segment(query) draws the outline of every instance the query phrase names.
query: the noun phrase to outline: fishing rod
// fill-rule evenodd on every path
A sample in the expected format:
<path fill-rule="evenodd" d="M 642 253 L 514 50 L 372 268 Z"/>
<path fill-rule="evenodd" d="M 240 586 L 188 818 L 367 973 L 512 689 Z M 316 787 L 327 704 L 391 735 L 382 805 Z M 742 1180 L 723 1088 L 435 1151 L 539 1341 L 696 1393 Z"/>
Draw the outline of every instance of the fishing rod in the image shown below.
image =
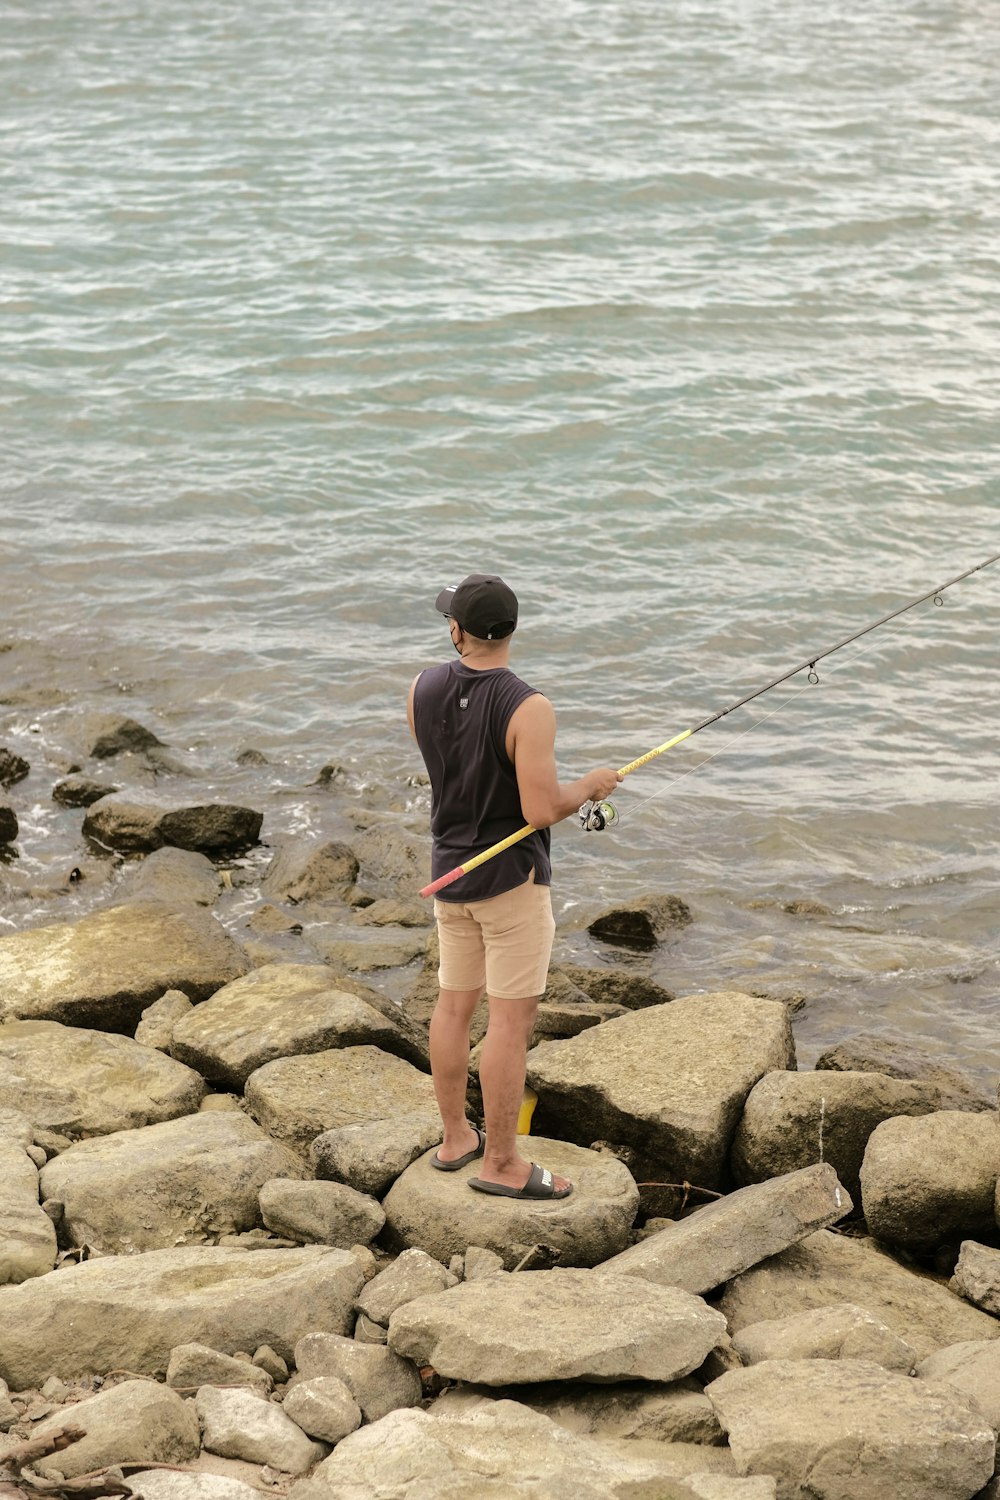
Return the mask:
<path fill-rule="evenodd" d="M 1000 561 L 998 553 L 883 616 L 879 619 L 818 652 L 756 689 L 650 750 L 619 769 L 618 775 L 623 778 L 742 707 L 807 670 L 809 683 L 818 683 L 816 664 L 930 599 L 938 606 L 943 605 L 942 595 L 948 589 Z M 527 825 L 428 884 L 419 893 L 421 897 L 429 897 L 538 830 L 532 825 Z M 588 802 L 580 810 L 580 820 L 585 831 L 602 831 L 618 822 L 618 814 L 610 802 Z"/>

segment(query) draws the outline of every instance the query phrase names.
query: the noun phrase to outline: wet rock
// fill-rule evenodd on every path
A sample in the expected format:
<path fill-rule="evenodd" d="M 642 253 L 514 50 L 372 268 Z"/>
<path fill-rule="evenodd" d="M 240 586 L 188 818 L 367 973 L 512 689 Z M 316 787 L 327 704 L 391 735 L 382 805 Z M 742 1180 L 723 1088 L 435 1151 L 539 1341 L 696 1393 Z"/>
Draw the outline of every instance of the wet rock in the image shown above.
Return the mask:
<path fill-rule="evenodd" d="M 682 899 L 674 895 L 654 894 L 639 899 L 628 906 L 612 908 L 602 913 L 590 923 L 587 929 L 591 936 L 612 944 L 643 950 L 655 947 L 668 932 L 690 925 L 693 919 L 690 909 Z"/>
<path fill-rule="evenodd" d="M 43 1195 L 64 1203 L 63 1234 L 71 1245 L 87 1244 L 106 1254 L 123 1254 L 200 1243 L 217 1235 L 252 1229 L 258 1222 L 258 1194 L 265 1183 L 278 1174 L 305 1176 L 305 1166 L 296 1154 L 274 1141 L 244 1114 L 213 1111 L 107 1135 L 73 1145 L 44 1168 L 41 1177 Z"/>
<path fill-rule="evenodd" d="M 56 1412 L 38 1423 L 32 1430 L 32 1439 L 48 1439 L 69 1425 L 82 1429 L 86 1435 L 76 1444 L 36 1461 L 35 1467 L 43 1476 L 61 1475 L 69 1479 L 114 1465 L 153 1462 L 180 1464 L 196 1459 L 200 1451 L 198 1419 L 192 1407 L 173 1391 L 151 1381 L 129 1380 Z"/>
<path fill-rule="evenodd" d="M 918 1378 L 934 1384 L 945 1384 L 963 1393 L 981 1412 L 995 1433 L 1000 1429 L 1000 1340 L 987 1341 L 967 1341 L 946 1347 L 929 1356 L 918 1365 L 916 1372 Z"/>
<path fill-rule="evenodd" d="M 789 1018 L 784 1006 L 731 991 L 691 996 L 610 1021 L 569 1040 L 541 1044 L 528 1054 L 528 1082 L 540 1097 L 540 1118 L 558 1127 L 558 1133 L 578 1141 L 608 1140 L 636 1148 L 640 1172 L 670 1182 L 689 1182 L 709 1190 L 721 1186 L 726 1174 L 730 1145 L 748 1093 L 765 1073 L 795 1065 Z"/>
<path fill-rule="evenodd" d="M 264 936 L 299 935 L 303 929 L 300 921 L 282 912 L 276 906 L 265 904 L 255 909 L 245 925 L 253 932 Z"/>
<path fill-rule="evenodd" d="M 592 1000 L 601 1003 L 620 1005 L 632 1010 L 668 1003 L 675 998 L 673 993 L 644 975 L 627 968 L 607 967 L 594 968 L 561 962 L 559 971 Z"/>
<path fill-rule="evenodd" d="M 169 989 L 180 989 L 197 1002 L 249 970 L 248 959 L 212 915 L 191 909 L 177 911 L 159 904 L 135 902 L 92 913 L 78 921 L 37 928 L 0 938 L 0 1021 L 23 1019 L 48 1020 L 115 1031 L 132 1030 L 145 1008 Z"/>
<path fill-rule="evenodd" d="M 19 831 L 19 823 L 13 808 L 7 803 L 0 801 L 0 845 L 11 844 L 17 839 Z"/>
<path fill-rule="evenodd" d="M 771 1319 L 779 1308 L 784 1315 L 849 1302 L 867 1309 L 923 1358 L 938 1348 L 962 1340 L 991 1339 L 1000 1336 L 1000 1323 L 966 1304 L 947 1287 L 904 1266 L 866 1242 L 822 1231 L 735 1278 L 728 1284 L 717 1305 L 727 1316 L 733 1337 L 752 1324 Z M 995 1252 L 1000 1283 L 1000 1252 Z"/>
<path fill-rule="evenodd" d="M 357 973 L 374 973 L 389 969 L 405 967 L 424 954 L 426 946 L 425 935 L 390 935 L 381 928 L 369 938 L 356 940 L 326 933 L 319 929 L 309 929 L 308 940 L 311 946 L 328 964 Z"/>
<path fill-rule="evenodd" d="M 732 1172 L 739 1183 L 760 1182 L 820 1160 L 829 1162 L 860 1210 L 860 1168 L 871 1132 L 885 1120 L 900 1115 L 926 1115 L 940 1107 L 940 1095 L 934 1084 L 893 1079 L 869 1072 L 782 1072 L 767 1073 L 751 1091 L 735 1134 L 731 1156 Z"/>
<path fill-rule="evenodd" d="M 309 1155 L 318 1177 L 348 1184 L 360 1192 L 379 1199 L 414 1160 L 441 1142 L 441 1122 L 436 1109 L 423 1112 L 346 1126 L 323 1132 L 310 1144 Z"/>
<path fill-rule="evenodd" d="M 363 1428 L 346 1438 L 313 1474 L 295 1485 L 288 1500 L 436 1500 L 478 1500 L 489 1492 L 484 1485 L 508 1500 L 628 1500 L 637 1495 L 656 1496 L 656 1500 L 690 1500 L 694 1492 L 672 1476 L 677 1472 L 666 1453 L 636 1452 L 633 1444 L 607 1443 L 567 1432 L 540 1414 L 514 1402 L 504 1401 L 450 1416 L 414 1411 L 398 1411 L 374 1428 Z"/>
<path fill-rule="evenodd" d="M 301 1382 L 289 1391 L 283 1405 L 286 1414 L 311 1437 L 322 1442 L 335 1445 L 361 1425 L 362 1413 L 350 1390 L 344 1382 L 333 1376 L 319 1376 Z"/>
<path fill-rule="evenodd" d="M 995 1109 L 995 1102 L 983 1090 L 956 1071 L 940 1062 L 936 1053 L 914 1043 L 905 1037 L 872 1033 L 855 1033 L 822 1054 L 815 1064 L 817 1070 L 860 1071 L 878 1073 L 899 1079 L 916 1080 L 936 1086 L 939 1091 L 938 1109 L 989 1111 Z"/>
<path fill-rule="evenodd" d="M 663 1285 L 674 1285 L 697 1295 L 711 1291 L 742 1272 L 850 1214 L 852 1203 L 829 1164 L 817 1164 L 759 1185 L 744 1188 L 703 1207 L 622 1251 L 599 1268 L 616 1275 L 636 1276 Z"/>
<path fill-rule="evenodd" d="M 352 846 L 360 862 L 360 881 L 373 896 L 410 898 L 417 894 L 430 880 L 430 842 L 424 835 L 417 839 L 400 826 L 378 821 L 352 839 Z"/>
<path fill-rule="evenodd" d="M 429 1113 L 437 1107 L 431 1079 L 400 1059 L 371 1046 L 356 1046 L 270 1061 L 249 1076 L 244 1093 L 251 1113 L 269 1134 L 305 1152 L 313 1140 L 324 1131 L 397 1114 Z"/>
<path fill-rule="evenodd" d="M 764 1321 L 747 1327 L 733 1339 L 733 1346 L 745 1367 L 769 1359 L 789 1360 L 806 1359 L 849 1359 L 866 1361 L 900 1374 L 911 1374 L 916 1362 L 915 1351 L 868 1311 L 853 1304 L 845 1303 Z"/>
<path fill-rule="evenodd" d="M 417 899 L 411 900 L 383 898 L 356 912 L 355 923 L 364 926 L 400 926 L 406 928 L 428 928 L 434 924 L 433 908 L 430 903 Z"/>
<path fill-rule="evenodd" d="M 181 1019 L 191 1013 L 193 1005 L 183 991 L 169 990 L 143 1012 L 135 1032 L 136 1042 L 163 1052 L 169 1052 L 175 1027 Z"/>
<path fill-rule="evenodd" d="M 269 1396 L 273 1381 L 265 1370 L 243 1359 L 237 1359 L 198 1343 L 189 1343 L 177 1347 L 171 1351 L 166 1373 L 166 1384 L 170 1387 L 186 1393 L 193 1392 L 205 1385 L 236 1386 L 245 1387 L 265 1397 Z"/>
<path fill-rule="evenodd" d="M 957 1265 L 950 1285 L 960 1296 L 995 1318 L 1000 1318 L 1000 1251 L 969 1240 L 962 1244 Z M 992 1320 L 989 1328 L 962 1333 L 965 1339 L 988 1339 L 994 1336 Z M 940 1343 L 953 1342 L 956 1333 L 962 1332 L 956 1325 L 951 1338 Z M 1000 1324 L 996 1324 L 997 1334 L 1000 1334 Z"/>
<path fill-rule="evenodd" d="M 111 794 L 90 806 L 83 824 L 83 834 L 106 847 L 121 852 L 152 852 L 166 845 L 207 854 L 227 854 L 245 850 L 258 842 L 263 815 L 249 808 L 219 803 L 174 807 L 147 794 Z"/>
<path fill-rule="evenodd" d="M 586 999 L 581 1003 L 551 1003 L 543 1002 L 538 1005 L 535 1035 L 547 1039 L 556 1039 L 574 1036 L 596 1025 L 629 1013 L 625 1007 L 596 1002 Z"/>
<path fill-rule="evenodd" d="M 699 1299 L 674 1288 L 582 1270 L 554 1269 L 461 1284 L 451 1290 L 407 1303 L 392 1315 L 389 1326 L 389 1348 L 450 1378 L 497 1386 L 555 1380 L 676 1380 L 697 1369 L 725 1331 L 725 1319 Z"/>
<path fill-rule="evenodd" d="M 214 904 L 222 888 L 221 878 L 214 864 L 204 855 L 191 850 L 165 846 L 147 855 L 135 870 L 129 882 L 127 893 L 131 899 L 159 902 L 174 907 L 193 905 L 209 907 Z"/>
<path fill-rule="evenodd" d="M 951 1239 L 989 1235 L 995 1230 L 994 1201 L 1000 1165 L 1000 1128 L 994 1115 L 954 1111 L 943 1111 L 916 1119 L 889 1119 L 878 1126 L 869 1140 L 861 1171 L 862 1202 L 868 1227 L 876 1238 L 924 1251 Z"/>
<path fill-rule="evenodd" d="M 860 1361 L 774 1360 L 726 1374 L 706 1388 L 728 1437 L 737 1466 L 741 1474 L 765 1473 L 777 1476 L 779 1496 L 790 1497 L 810 1492 L 830 1500 L 885 1500 L 886 1496 L 907 1496 L 909 1500 L 970 1500 L 993 1475 L 996 1445 L 993 1432 L 962 1397 Z"/>
<path fill-rule="evenodd" d="M 316 1327 L 340 1334 L 351 1325 L 353 1305 L 365 1278 L 357 1258 L 348 1252 L 314 1247 L 256 1251 L 190 1246 L 130 1256 L 97 1258 L 3 1290 L 4 1320 L 0 1326 L 0 1375 L 17 1391 L 36 1387 L 53 1372 L 66 1379 L 124 1369 L 140 1374 L 161 1374 L 166 1370 L 172 1350 L 185 1343 L 201 1343 L 227 1354 L 256 1347 L 266 1339 L 284 1359 L 290 1359 L 297 1340 Z"/>
<path fill-rule="evenodd" d="M 420 1377 L 414 1365 L 387 1347 L 363 1344 L 351 1339 L 321 1332 L 308 1333 L 296 1343 L 294 1356 L 297 1373 L 289 1387 L 290 1392 L 302 1382 L 319 1377 L 333 1377 L 347 1385 L 368 1424 L 377 1422 L 393 1411 L 419 1404 L 422 1396 Z"/>
<path fill-rule="evenodd" d="M 358 1310 L 380 1325 L 387 1327 L 392 1313 L 398 1308 L 420 1296 L 432 1295 L 457 1284 L 458 1278 L 450 1273 L 442 1264 L 417 1247 L 405 1251 L 363 1288 L 357 1303 Z"/>
<path fill-rule="evenodd" d="M 559 1141 L 530 1136 L 518 1138 L 522 1155 L 573 1181 L 574 1193 L 561 1200 L 522 1200 L 476 1193 L 467 1187 L 468 1178 L 478 1176 L 481 1160 L 450 1174 L 432 1168 L 430 1151 L 415 1162 L 398 1178 L 383 1203 L 394 1243 L 423 1249 L 443 1264 L 472 1244 L 495 1251 L 510 1269 L 537 1243 L 556 1253 L 561 1265 L 595 1265 L 625 1247 L 640 1197 L 631 1173 L 616 1159 Z"/>
<path fill-rule="evenodd" d="M 275 1059 L 325 1051 L 332 1048 L 368 1045 L 395 1053 L 403 1043 L 398 1030 L 382 1014 L 351 993 L 339 989 L 331 971 L 323 965 L 271 963 L 223 987 L 175 1027 L 171 1043 L 174 1056 L 227 1087 L 242 1088 L 250 1074 Z"/>
<path fill-rule="evenodd" d="M 197 1394 L 194 1402 L 201 1425 L 203 1446 L 210 1452 L 259 1464 L 266 1464 L 284 1473 L 302 1474 L 325 1456 L 327 1449 L 311 1440 L 281 1407 L 248 1391 L 219 1389 L 206 1385 Z"/>
<path fill-rule="evenodd" d="M 367 1245 L 379 1234 L 385 1222 L 385 1213 L 376 1200 L 340 1183 L 290 1180 L 275 1178 L 262 1185 L 259 1196 L 260 1210 L 265 1226 L 276 1234 L 307 1243 L 323 1244 L 345 1249 L 357 1244 Z"/>
<path fill-rule="evenodd" d="M 115 714 L 87 714 L 77 730 L 77 740 L 84 753 L 95 758 L 105 759 L 127 752 L 142 752 L 154 747 L 162 747 L 163 743 L 153 732 L 129 717 Z"/>
<path fill-rule="evenodd" d="M 0 747 L 0 786 L 9 787 L 26 778 L 30 772 L 30 765 L 24 758 L 5 747 Z"/>
<path fill-rule="evenodd" d="M 359 871 L 359 862 L 353 851 L 346 845 L 336 842 L 318 843 L 300 840 L 283 846 L 271 860 L 261 884 L 262 893 L 270 899 L 295 903 L 330 896 L 343 900 L 355 885 Z"/>
<path fill-rule="evenodd" d="M 0 1136 L 0 1285 L 16 1283 L 51 1272 L 55 1266 L 58 1247 L 53 1222 L 40 1206 L 38 1170 L 22 1144 L 9 1137 Z"/>
<path fill-rule="evenodd" d="M 181 1064 L 126 1037 L 45 1021 L 12 1021 L 0 1028 L 0 1104 L 23 1108 L 36 1131 L 54 1132 L 70 1140 L 136 1128 L 196 1112 L 207 1088 L 199 1075 Z"/>
<path fill-rule="evenodd" d="M 102 798 L 120 791 L 118 786 L 80 774 L 73 774 L 59 781 L 53 788 L 52 794 L 53 800 L 63 806 L 73 808 L 88 807 Z"/>

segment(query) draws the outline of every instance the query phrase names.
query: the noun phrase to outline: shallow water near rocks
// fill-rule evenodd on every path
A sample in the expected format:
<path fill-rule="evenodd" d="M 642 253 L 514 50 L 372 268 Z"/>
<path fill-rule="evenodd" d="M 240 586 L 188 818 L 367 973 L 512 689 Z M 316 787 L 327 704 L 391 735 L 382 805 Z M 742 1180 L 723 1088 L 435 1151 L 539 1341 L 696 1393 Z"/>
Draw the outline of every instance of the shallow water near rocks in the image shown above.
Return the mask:
<path fill-rule="evenodd" d="M 0 113 L 9 141 L 0 271 L 7 354 L 0 389 L 0 740 L 32 761 L 32 775 L 9 791 L 23 831 L 0 873 L 0 933 L 81 914 L 106 898 L 118 867 L 80 841 L 82 814 L 53 804 L 50 789 L 73 758 L 73 720 L 86 709 L 123 710 L 152 727 L 191 774 L 151 776 L 139 763 L 108 762 L 101 774 L 175 798 L 243 801 L 265 813 L 264 836 L 348 837 L 360 811 L 423 829 L 428 801 L 402 711 L 412 673 L 449 649 L 431 606 L 438 588 L 475 568 L 502 571 L 523 598 L 516 667 L 557 703 L 562 773 L 630 760 L 900 604 L 1000 551 L 997 432 L 1000 134 L 994 107 L 1000 24 L 988 5 L 881 0 L 866 9 L 765 5 L 748 10 L 571 1 L 514 16 L 465 5 L 323 6 L 74 1 L 13 9 L 0 52 Z M 1000 1069 L 994 1019 L 1000 963 L 996 926 L 998 566 L 819 664 L 815 687 L 799 677 L 630 776 L 616 799 L 621 823 L 603 835 L 564 825 L 554 836 L 561 953 L 580 962 L 635 962 L 674 991 L 738 987 L 806 999 L 794 1020 L 801 1063 L 856 1028 L 906 1033 L 991 1087 Z M 594 911 L 652 889 L 682 895 L 696 920 L 650 958 L 596 948 L 582 928 Z M 255 901 L 267 848 L 248 855 L 218 910 L 237 934 Z M 373 976 L 402 998 L 413 974 Z M 313 783 L 329 761 L 345 770 L 328 788 Z M 270 763 L 237 766 L 248 747 Z"/>

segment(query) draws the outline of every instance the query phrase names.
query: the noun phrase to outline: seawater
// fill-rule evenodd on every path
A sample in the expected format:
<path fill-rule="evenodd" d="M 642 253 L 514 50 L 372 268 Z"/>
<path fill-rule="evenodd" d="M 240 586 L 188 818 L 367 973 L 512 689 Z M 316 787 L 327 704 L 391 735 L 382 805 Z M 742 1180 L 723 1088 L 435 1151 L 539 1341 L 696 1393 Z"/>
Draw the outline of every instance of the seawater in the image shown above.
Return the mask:
<path fill-rule="evenodd" d="M 345 765 L 341 797 L 420 827 L 427 805 L 402 708 L 411 675 L 448 648 L 430 601 L 470 569 L 502 571 L 524 600 L 515 666 L 557 703 L 562 774 L 632 758 L 890 609 L 1000 550 L 997 396 L 1000 385 L 1000 134 L 995 106 L 1000 14 L 987 0 L 798 1 L 551 0 L 546 6 L 229 0 L 7 0 L 0 30 L 0 319 L 0 732 L 35 768 L 11 793 L 23 830 L 0 902 L 2 932 L 81 912 L 108 895 L 80 841 L 79 818 L 49 798 L 81 710 L 119 708 L 150 724 L 186 761 L 190 775 L 164 791 L 247 799 L 266 810 L 266 837 L 328 833 L 339 812 L 310 783 L 326 760 Z M 822 663 L 815 687 L 798 678 L 629 778 L 613 834 L 556 833 L 557 899 L 564 952 L 606 962 L 575 924 L 599 905 L 655 888 L 683 895 L 697 920 L 648 963 L 677 991 L 736 986 L 807 999 L 794 1024 L 802 1062 L 853 1029 L 903 1032 L 990 1085 L 997 1073 L 997 568 Z M 236 767 L 248 745 L 267 754 L 269 767 Z M 69 890 L 64 875 L 81 861 L 89 877 Z M 828 916 L 786 911 L 806 899 Z"/>

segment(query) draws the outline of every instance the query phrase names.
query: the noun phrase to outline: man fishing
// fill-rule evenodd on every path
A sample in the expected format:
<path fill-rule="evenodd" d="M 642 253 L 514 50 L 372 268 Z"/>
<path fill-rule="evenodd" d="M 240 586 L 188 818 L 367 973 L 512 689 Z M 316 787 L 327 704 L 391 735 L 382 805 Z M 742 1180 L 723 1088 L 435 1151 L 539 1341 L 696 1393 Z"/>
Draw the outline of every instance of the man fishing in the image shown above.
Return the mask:
<path fill-rule="evenodd" d="M 488 861 L 451 882 L 435 904 L 440 949 L 439 998 L 430 1023 L 430 1056 L 434 1086 L 443 1124 L 443 1141 L 431 1163 L 440 1170 L 453 1171 L 482 1156 L 482 1167 L 469 1186 L 483 1193 L 526 1199 L 566 1198 L 572 1191 L 572 1183 L 520 1155 L 515 1131 L 524 1089 L 527 1049 L 546 980 L 555 927 L 551 905 L 550 826 L 575 812 L 583 802 L 603 800 L 622 778 L 616 770 L 602 765 L 570 784 L 558 781 L 555 758 L 555 715 L 549 700 L 509 670 L 510 644 L 518 619 L 518 599 L 501 577 L 472 574 L 437 596 L 436 608 L 446 618 L 452 644 L 460 659 L 422 671 L 411 686 L 407 715 L 432 783 L 432 870 L 435 879 L 529 824 L 532 831 Z M 472 1014 L 485 989 L 490 1015 L 479 1067 L 486 1132 L 470 1124 L 465 1112 Z"/>

